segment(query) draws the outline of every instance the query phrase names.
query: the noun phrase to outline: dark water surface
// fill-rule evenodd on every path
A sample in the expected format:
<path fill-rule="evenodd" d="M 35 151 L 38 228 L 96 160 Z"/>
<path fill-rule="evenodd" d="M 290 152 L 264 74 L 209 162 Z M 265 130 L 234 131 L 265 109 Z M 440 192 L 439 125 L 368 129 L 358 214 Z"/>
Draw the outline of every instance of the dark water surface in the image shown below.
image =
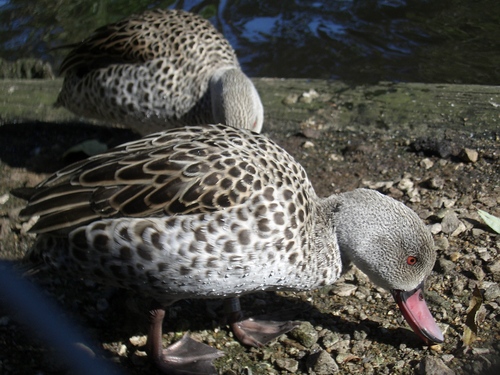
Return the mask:
<path fill-rule="evenodd" d="M 99 1 L 0 0 L 0 57 L 9 60 L 36 56 L 50 62 L 56 69 L 67 51 L 54 47 L 79 41 L 91 33 L 95 28 L 149 8 L 180 8 L 201 14 L 212 21 L 226 36 L 236 50 L 245 71 L 252 76 L 337 79 L 353 82 L 400 81 L 486 84 L 493 85 L 500 84 L 500 0 L 371 0 L 303 1 L 299 0 L 221 1 L 212 0 L 158 1 L 103 0 Z"/>

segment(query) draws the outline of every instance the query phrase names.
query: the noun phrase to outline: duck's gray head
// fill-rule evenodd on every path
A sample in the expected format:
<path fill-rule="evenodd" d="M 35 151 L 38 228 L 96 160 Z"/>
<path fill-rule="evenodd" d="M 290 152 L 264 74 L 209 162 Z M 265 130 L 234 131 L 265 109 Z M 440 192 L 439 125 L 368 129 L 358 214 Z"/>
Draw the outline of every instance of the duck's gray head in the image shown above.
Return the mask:
<path fill-rule="evenodd" d="M 391 291 L 409 324 L 427 342 L 443 342 L 443 337 L 428 309 L 423 298 L 423 284 L 426 277 L 430 274 L 436 259 L 432 236 L 422 221 L 415 212 L 400 202 L 372 190 L 359 189 L 340 195 L 334 221 L 339 245 L 342 255 L 348 258 L 376 284 Z"/>
<path fill-rule="evenodd" d="M 264 117 L 264 112 L 260 97 L 255 87 L 249 78 L 238 68 L 221 68 L 215 72 L 210 81 L 210 88 L 212 104 L 212 110 L 215 122 L 239 128 L 247 129 L 257 133 L 261 133 Z"/>

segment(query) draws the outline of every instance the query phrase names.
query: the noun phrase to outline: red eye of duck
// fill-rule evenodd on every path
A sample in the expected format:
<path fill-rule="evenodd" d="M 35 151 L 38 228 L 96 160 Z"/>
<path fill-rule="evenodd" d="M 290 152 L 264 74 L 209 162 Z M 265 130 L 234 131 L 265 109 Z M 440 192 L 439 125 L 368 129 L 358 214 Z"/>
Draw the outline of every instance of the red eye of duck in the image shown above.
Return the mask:
<path fill-rule="evenodd" d="M 417 258 L 413 256 L 409 256 L 407 259 L 407 264 L 409 265 L 413 265 L 417 263 Z"/>

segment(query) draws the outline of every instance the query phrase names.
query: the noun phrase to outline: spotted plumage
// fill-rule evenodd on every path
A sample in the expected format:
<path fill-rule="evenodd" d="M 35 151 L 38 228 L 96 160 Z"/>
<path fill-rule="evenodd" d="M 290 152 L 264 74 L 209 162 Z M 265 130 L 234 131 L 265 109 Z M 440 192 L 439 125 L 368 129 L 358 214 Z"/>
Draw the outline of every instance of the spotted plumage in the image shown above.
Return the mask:
<path fill-rule="evenodd" d="M 317 198 L 303 168 L 272 141 L 252 133 L 242 133 L 223 126 L 206 126 L 154 134 L 63 169 L 38 187 L 23 215 L 40 215 L 39 220 L 31 230 L 40 234 L 36 252 L 49 263 L 78 275 L 85 275 L 107 283 L 143 291 L 163 303 L 186 297 L 221 297 L 268 289 L 308 289 L 333 282 L 340 272 L 333 230 L 324 234 L 331 238 L 317 255 L 312 238 L 318 213 Z"/>
<path fill-rule="evenodd" d="M 263 110 L 259 95 L 249 78 L 242 72 L 234 51 L 227 40 L 206 20 L 194 14 L 178 10 L 162 10 L 158 9 L 145 12 L 97 29 L 91 36 L 75 46 L 63 62 L 59 71 L 66 76 L 56 103 L 79 115 L 126 125 L 144 134 L 175 126 L 219 122 L 232 126 L 249 129 L 260 133 L 263 120 Z"/>
<path fill-rule="evenodd" d="M 182 298 L 227 298 L 233 302 L 237 296 L 257 291 L 280 290 L 307 290 L 331 284 L 340 276 L 343 258 L 351 261 L 379 285 L 390 290 L 412 328 L 427 342 L 441 342 L 443 338 L 422 297 L 423 281 L 430 273 L 436 258 L 431 235 L 417 215 L 405 205 L 375 191 L 363 189 L 323 198 L 317 196 L 304 170 L 286 151 L 264 136 L 248 131 L 220 125 L 207 125 L 181 128 L 154 134 L 69 166 L 37 186 L 21 216 L 40 216 L 31 231 L 39 234 L 37 242 L 28 255 L 32 261 L 43 261 L 70 277 L 85 277 L 107 284 L 134 290 L 166 306 Z M 259 346 L 296 326 L 292 323 L 242 321 L 238 303 L 230 305 L 231 325 L 238 339 L 248 345 Z M 177 363 L 178 353 L 161 352 L 161 327 L 164 311 L 156 306 L 151 311 L 150 354 L 160 368 L 169 374 L 172 362 Z M 191 360 L 195 364 L 207 356 L 201 355 Z M 215 358 L 220 353 L 211 351 L 210 358 Z M 192 345 L 186 338 L 182 345 Z"/>

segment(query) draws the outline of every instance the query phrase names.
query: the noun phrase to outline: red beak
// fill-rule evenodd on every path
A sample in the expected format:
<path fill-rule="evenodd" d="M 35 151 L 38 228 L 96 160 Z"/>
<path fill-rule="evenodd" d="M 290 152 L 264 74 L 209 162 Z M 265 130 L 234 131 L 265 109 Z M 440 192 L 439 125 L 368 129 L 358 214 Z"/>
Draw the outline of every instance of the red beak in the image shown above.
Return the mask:
<path fill-rule="evenodd" d="M 391 291 L 405 319 L 416 334 L 422 338 L 428 345 L 435 343 L 442 343 L 444 340 L 443 334 L 437 325 L 428 308 L 424 299 L 423 292 L 423 283 L 413 290 L 409 291 L 393 290 Z"/>

